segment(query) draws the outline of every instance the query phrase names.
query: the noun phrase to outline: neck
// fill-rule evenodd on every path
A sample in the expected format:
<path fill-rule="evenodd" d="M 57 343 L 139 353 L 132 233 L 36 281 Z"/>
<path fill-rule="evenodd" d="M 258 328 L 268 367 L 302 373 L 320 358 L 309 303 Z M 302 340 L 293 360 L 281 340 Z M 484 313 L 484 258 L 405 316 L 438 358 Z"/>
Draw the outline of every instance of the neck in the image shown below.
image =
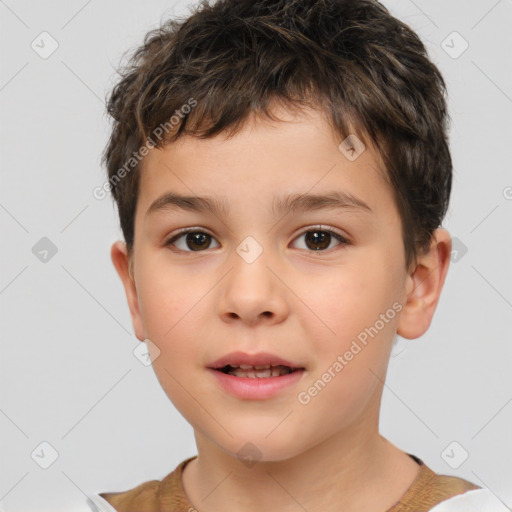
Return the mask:
<path fill-rule="evenodd" d="M 342 503 L 344 512 L 380 512 L 389 508 L 398 501 L 417 476 L 420 467 L 410 457 L 379 435 L 377 428 L 367 429 L 358 424 L 326 439 L 322 443 L 285 460 L 271 461 L 259 461 L 250 466 L 222 450 L 208 439 L 195 432 L 199 456 L 187 465 L 183 474 L 184 489 L 192 505 L 202 512 L 254 512 L 262 510 L 296 511 L 300 507 L 310 512 L 340 509 Z"/>

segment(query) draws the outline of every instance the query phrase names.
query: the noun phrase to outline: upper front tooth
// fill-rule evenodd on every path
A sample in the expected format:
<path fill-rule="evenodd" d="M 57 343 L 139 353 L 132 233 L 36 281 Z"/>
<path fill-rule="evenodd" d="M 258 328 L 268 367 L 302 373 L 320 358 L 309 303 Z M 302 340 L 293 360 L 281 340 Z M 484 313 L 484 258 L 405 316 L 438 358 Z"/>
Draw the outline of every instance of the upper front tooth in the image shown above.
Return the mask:
<path fill-rule="evenodd" d="M 270 369 L 271 367 L 271 365 L 258 365 L 254 366 L 252 365 L 242 364 L 238 366 L 242 369 L 259 369 L 257 370 L 265 369 Z"/>

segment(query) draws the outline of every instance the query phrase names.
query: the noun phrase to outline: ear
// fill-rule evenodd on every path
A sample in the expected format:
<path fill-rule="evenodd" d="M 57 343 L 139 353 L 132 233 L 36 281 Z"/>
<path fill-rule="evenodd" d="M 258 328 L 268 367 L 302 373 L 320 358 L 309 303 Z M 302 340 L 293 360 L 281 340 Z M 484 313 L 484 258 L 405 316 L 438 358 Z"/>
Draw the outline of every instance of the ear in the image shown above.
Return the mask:
<path fill-rule="evenodd" d="M 417 265 L 409 274 L 406 279 L 406 297 L 397 328 L 397 334 L 408 339 L 414 339 L 423 335 L 429 329 L 442 290 L 449 266 L 452 244 L 451 238 L 448 232 L 442 228 L 438 228 L 434 233 L 434 238 L 428 251 L 419 257 Z"/>
<path fill-rule="evenodd" d="M 128 256 L 127 248 L 125 242 L 117 241 L 111 246 L 111 258 L 114 266 L 123 284 L 132 320 L 132 324 L 137 338 L 142 342 L 146 339 L 144 332 L 143 326 L 133 274 L 133 259 Z"/>

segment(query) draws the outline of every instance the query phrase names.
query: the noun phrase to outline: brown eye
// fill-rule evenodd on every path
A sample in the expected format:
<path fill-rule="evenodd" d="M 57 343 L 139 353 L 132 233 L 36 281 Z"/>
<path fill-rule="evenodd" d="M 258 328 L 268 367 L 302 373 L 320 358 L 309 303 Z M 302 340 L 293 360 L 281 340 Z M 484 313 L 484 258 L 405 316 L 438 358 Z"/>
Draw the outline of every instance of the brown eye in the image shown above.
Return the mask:
<path fill-rule="evenodd" d="M 199 252 L 209 248 L 212 240 L 215 239 L 207 233 L 200 231 L 186 231 L 178 234 L 165 243 L 166 246 L 175 246 L 177 249 L 170 248 L 173 250 L 177 250 L 187 252 Z"/>
<path fill-rule="evenodd" d="M 343 237 L 330 228 L 316 229 L 310 229 L 302 233 L 298 238 L 305 236 L 305 247 L 300 247 L 308 250 L 325 252 L 329 247 L 334 239 L 340 242 L 336 245 L 343 245 L 348 244 L 348 241 Z"/>
<path fill-rule="evenodd" d="M 329 233 L 318 231 L 314 231 L 306 233 L 306 244 L 310 248 L 314 250 L 320 250 L 328 248 L 330 244 L 331 240 L 331 234 Z"/>

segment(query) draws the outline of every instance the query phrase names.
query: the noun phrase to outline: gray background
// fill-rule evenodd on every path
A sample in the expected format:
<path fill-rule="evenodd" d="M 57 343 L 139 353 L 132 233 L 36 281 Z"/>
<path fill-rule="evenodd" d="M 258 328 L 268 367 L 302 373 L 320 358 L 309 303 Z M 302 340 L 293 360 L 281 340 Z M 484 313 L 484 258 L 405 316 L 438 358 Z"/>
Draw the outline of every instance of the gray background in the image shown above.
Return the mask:
<path fill-rule="evenodd" d="M 0 296 L 2 338 L 0 423 L 1 431 L 0 501 L 5 511 L 56 511 L 84 500 L 84 492 L 124 490 L 150 479 L 161 479 L 186 457 L 196 454 L 193 432 L 162 391 L 151 367 L 144 366 L 132 353 L 140 345 L 134 335 L 121 283 L 109 259 L 110 245 L 122 236 L 111 198 L 96 200 L 91 192 L 105 180 L 99 161 L 109 128 L 103 99 L 115 80 L 114 70 L 123 52 L 140 43 L 145 32 L 170 15 L 187 13 L 186 3 L 82 0 L 37 2 L 0 0 L 2 66 L 0 71 L 2 195 L 0 201 L 2 236 Z M 420 340 L 397 339 L 382 402 L 381 433 L 402 449 L 420 457 L 436 472 L 460 476 L 487 487 L 512 507 L 512 384 L 510 335 L 512 319 L 512 175 L 511 171 L 512 115 L 512 1 L 406 1 L 384 2 L 391 12 L 416 30 L 447 81 L 452 122 L 450 136 L 454 168 L 453 195 L 444 225 L 456 239 L 449 273 L 431 329 Z M 46 236 L 58 250 L 43 263 L 35 254 Z M 53 54 L 44 59 L 30 46 L 34 40 L 39 52 L 51 50 L 51 40 L 39 34 L 46 30 L 59 45 Z M 59 455 L 50 466 L 52 450 L 41 442 L 48 442 Z M 470 46 L 460 55 L 464 38 Z"/>

